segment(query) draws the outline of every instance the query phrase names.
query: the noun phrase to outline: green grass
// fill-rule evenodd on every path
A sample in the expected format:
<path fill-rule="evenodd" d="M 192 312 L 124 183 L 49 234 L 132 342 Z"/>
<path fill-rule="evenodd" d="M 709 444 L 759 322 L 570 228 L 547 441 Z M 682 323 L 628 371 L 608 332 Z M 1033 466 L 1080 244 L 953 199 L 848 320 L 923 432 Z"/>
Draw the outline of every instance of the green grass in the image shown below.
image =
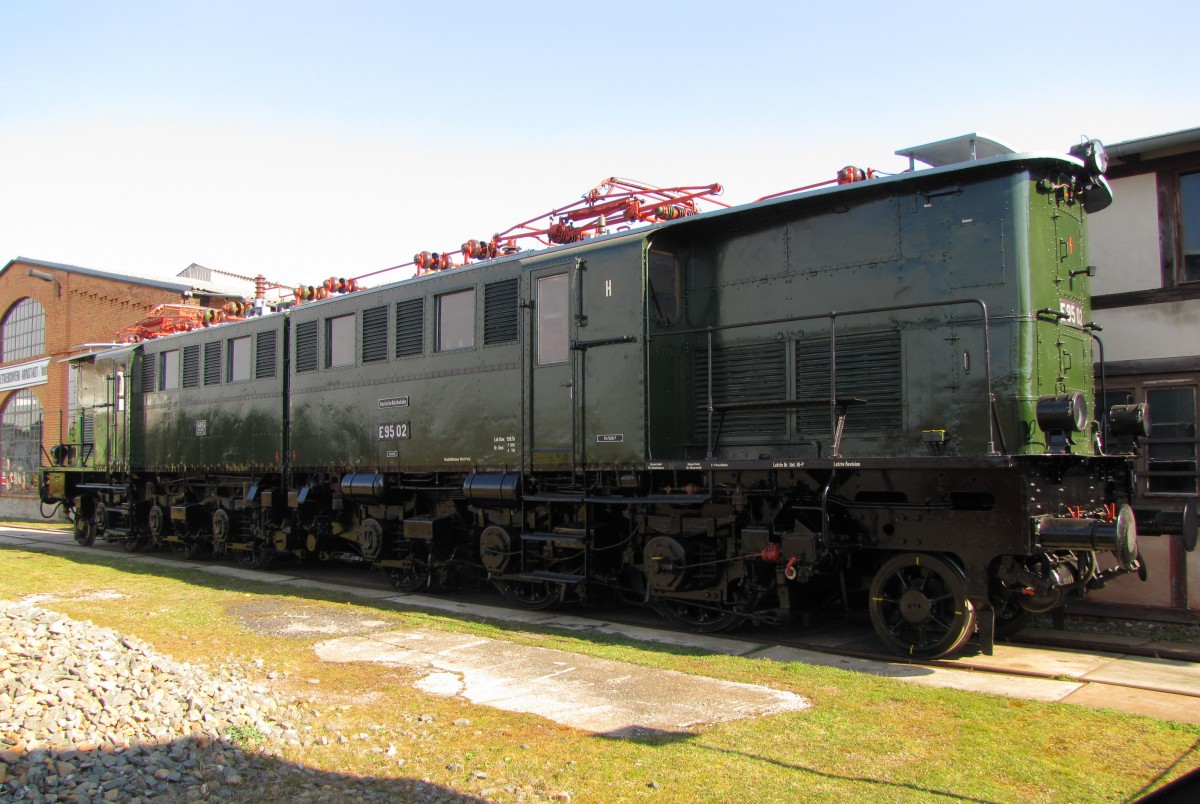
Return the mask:
<path fill-rule="evenodd" d="M 926 687 L 829 668 L 710 654 L 692 648 L 646 644 L 615 636 L 541 629 L 406 611 L 385 602 L 351 601 L 320 590 L 290 590 L 181 568 L 143 567 L 100 554 L 58 556 L 3 549 L 0 598 L 14 600 L 28 594 L 55 593 L 61 597 L 42 606 L 136 635 L 179 660 L 215 665 L 231 659 L 250 666 L 255 681 L 302 700 L 321 714 L 311 723 L 329 743 L 302 750 L 284 747 L 282 757 L 321 770 L 362 776 L 423 778 L 460 791 L 497 800 L 531 799 L 569 792 L 573 801 L 909 801 L 966 800 L 996 802 L 1123 801 L 1200 766 L 1200 727 L 1060 704 L 1045 704 Z M 263 631 L 270 618 L 303 616 L 322 622 L 373 619 L 398 626 L 449 630 L 792 691 L 807 697 L 814 706 L 806 711 L 727 723 L 680 734 L 653 733 L 636 739 L 614 739 L 576 731 L 542 719 L 421 693 L 410 686 L 418 674 L 407 668 L 321 663 L 311 648 L 328 636 L 278 636 Z M 242 731 L 226 737 L 250 751 L 264 746 Z M 128 595 L 120 599 L 85 599 L 87 593 L 108 590 Z M 396 747 L 395 757 L 368 749 Z"/>

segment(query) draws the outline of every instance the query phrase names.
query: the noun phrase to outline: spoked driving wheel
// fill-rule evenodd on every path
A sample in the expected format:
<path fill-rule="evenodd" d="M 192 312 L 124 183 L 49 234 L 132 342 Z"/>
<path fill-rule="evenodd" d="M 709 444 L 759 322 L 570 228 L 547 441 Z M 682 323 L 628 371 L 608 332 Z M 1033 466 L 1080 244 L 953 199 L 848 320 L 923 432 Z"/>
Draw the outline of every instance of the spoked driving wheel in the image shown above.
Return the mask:
<path fill-rule="evenodd" d="M 504 597 L 511 602 L 523 608 L 534 610 L 540 610 L 552 608 L 558 604 L 562 597 L 564 588 L 562 584 L 539 581 L 506 581 L 498 580 L 493 582 Z"/>
<path fill-rule="evenodd" d="M 991 601 L 995 617 L 995 637 L 1000 638 L 1007 638 L 1015 635 L 1027 625 L 1032 618 L 1032 614 L 1017 603 L 1016 595 L 1011 593 L 992 594 Z"/>
<path fill-rule="evenodd" d="M 74 514 L 74 537 L 76 542 L 82 546 L 89 547 L 94 544 L 96 537 L 96 528 L 92 518 L 91 512 L 87 512 L 82 508 L 76 508 Z"/>
<path fill-rule="evenodd" d="M 237 561 L 242 565 L 251 568 L 260 569 L 266 566 L 275 556 L 274 546 L 269 546 L 263 541 L 255 540 L 248 549 L 237 551 Z"/>
<path fill-rule="evenodd" d="M 137 552 L 147 545 L 149 540 L 145 535 L 139 534 L 135 534 L 130 532 L 123 541 L 122 545 L 125 551 L 130 552 Z"/>
<path fill-rule="evenodd" d="M 957 567 L 933 555 L 910 553 L 896 556 L 884 564 L 874 577 L 870 591 L 870 615 L 877 634 L 893 650 L 901 654 L 926 658 L 935 658 L 947 655 L 961 648 L 973 633 L 976 622 L 975 609 L 967 597 L 963 573 Z"/>
<path fill-rule="evenodd" d="M 398 560 L 404 562 L 404 566 L 384 566 L 384 575 L 394 587 L 404 593 L 412 593 L 432 585 L 432 577 L 428 546 L 424 544 L 406 540 L 400 543 Z"/>
<path fill-rule="evenodd" d="M 730 631 L 742 623 L 745 619 L 738 614 L 704 606 L 688 600 L 663 598 L 656 602 L 657 608 L 664 617 L 674 624 L 690 631 L 702 633 L 718 633 Z"/>
<path fill-rule="evenodd" d="M 384 568 L 385 575 L 389 582 L 399 591 L 405 593 L 414 593 L 427 586 L 430 582 L 430 574 L 428 564 L 413 558 L 406 567 L 388 567 Z"/>
<path fill-rule="evenodd" d="M 193 537 L 187 536 L 177 541 L 173 541 L 169 542 L 170 548 L 174 553 L 184 559 L 189 560 L 196 558 L 202 552 L 204 545 L 198 540 Z"/>

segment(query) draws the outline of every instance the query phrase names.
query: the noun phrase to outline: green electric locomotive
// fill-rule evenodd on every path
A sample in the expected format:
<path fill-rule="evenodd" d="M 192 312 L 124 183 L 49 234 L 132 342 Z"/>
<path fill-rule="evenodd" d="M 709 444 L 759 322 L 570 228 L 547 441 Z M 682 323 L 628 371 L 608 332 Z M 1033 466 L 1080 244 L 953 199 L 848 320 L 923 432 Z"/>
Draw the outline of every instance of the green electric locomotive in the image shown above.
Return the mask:
<path fill-rule="evenodd" d="M 530 253 L 519 253 L 87 358 L 80 370 L 110 374 L 108 397 L 85 412 L 110 443 L 102 450 L 66 443 L 44 477 L 43 500 L 66 502 L 83 543 L 104 536 L 136 548 L 153 540 L 187 553 L 209 548 L 259 567 L 278 555 L 353 555 L 382 569 L 401 591 L 432 588 L 472 575 L 489 579 L 513 602 L 530 607 L 623 600 L 654 607 L 677 625 L 714 632 L 746 623 L 779 623 L 830 600 L 866 607 L 880 639 L 904 655 L 939 656 L 957 651 L 977 632 L 983 649 L 1025 620 L 1141 567 L 1132 510 L 1133 451 L 1147 416 L 1138 405 L 1097 411 L 1086 216 L 1111 202 L 1100 145 L 1090 142 L 1074 155 L 1006 154 L 783 197 Z"/>

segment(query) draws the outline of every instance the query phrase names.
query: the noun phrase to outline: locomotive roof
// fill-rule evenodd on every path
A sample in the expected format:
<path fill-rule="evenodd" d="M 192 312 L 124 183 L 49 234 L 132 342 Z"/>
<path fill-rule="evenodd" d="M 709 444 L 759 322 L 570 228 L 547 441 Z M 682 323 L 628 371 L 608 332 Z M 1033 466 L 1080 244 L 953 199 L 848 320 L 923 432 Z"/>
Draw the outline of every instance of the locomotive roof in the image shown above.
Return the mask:
<path fill-rule="evenodd" d="M 427 281 L 482 267 L 588 250 L 599 245 L 646 238 L 656 232 L 684 230 L 726 220 L 731 226 L 792 205 L 811 204 L 832 195 L 875 195 L 885 188 L 905 183 L 938 181 L 959 174 L 992 174 L 1032 163 L 1055 163 L 1074 172 L 1086 171 L 1083 161 L 1071 155 L 1053 152 L 1012 153 L 1002 144 L 978 135 L 966 135 L 975 146 L 975 154 L 996 154 L 980 158 L 873 178 L 868 180 L 810 190 L 707 212 L 672 221 L 657 223 L 631 230 L 598 236 L 575 243 L 553 246 L 535 251 L 522 251 L 515 254 L 443 271 L 433 272 L 388 283 L 372 290 L 404 284 Z M 949 158 L 949 154 L 962 152 L 964 138 L 954 138 L 925 146 L 918 146 L 896 153 L 920 159 L 931 154 Z M 321 301 L 305 303 L 304 307 L 337 301 L 348 297 L 334 296 Z M 1100 181 L 1111 196 L 1107 181 Z"/>
<path fill-rule="evenodd" d="M 862 181 L 810 190 L 707 212 L 681 219 L 599 236 L 579 242 L 532 251 L 525 251 L 445 271 L 433 272 L 388 283 L 359 292 L 371 292 L 406 284 L 437 280 L 489 266 L 501 265 L 513 261 L 541 260 L 625 241 L 640 241 L 660 232 L 688 230 L 695 227 L 737 225 L 772 215 L 779 210 L 794 206 L 818 204 L 831 196 L 872 196 L 888 192 L 888 188 L 911 183 L 924 184 L 943 181 L 956 175 L 979 174 L 993 175 L 1033 164 L 1056 164 L 1073 172 L 1085 173 L 1085 163 L 1072 155 L 1050 152 L 1002 153 L 1003 145 L 993 149 L 989 147 L 981 153 L 993 152 L 997 155 L 869 179 Z M 296 310 L 349 301 L 359 295 L 355 293 L 305 303 Z M 919 146 L 901 153 L 921 158 L 917 152 L 932 146 Z M 1102 178 L 1101 183 L 1111 197 L 1107 182 Z M 934 145 L 954 142 L 949 140 Z"/>

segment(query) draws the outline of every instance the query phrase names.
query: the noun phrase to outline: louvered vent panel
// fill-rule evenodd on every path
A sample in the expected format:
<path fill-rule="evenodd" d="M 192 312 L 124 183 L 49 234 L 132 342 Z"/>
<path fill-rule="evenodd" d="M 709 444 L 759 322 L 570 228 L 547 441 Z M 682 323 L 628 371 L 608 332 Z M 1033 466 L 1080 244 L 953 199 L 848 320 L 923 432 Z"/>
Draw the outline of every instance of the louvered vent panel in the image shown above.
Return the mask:
<path fill-rule="evenodd" d="M 156 368 L 159 357 L 157 354 L 145 354 L 140 364 L 141 376 L 141 380 L 140 389 L 142 393 L 150 393 L 156 391 Z"/>
<path fill-rule="evenodd" d="M 388 311 L 386 306 L 363 310 L 362 323 L 362 363 L 385 361 L 388 357 L 388 340 L 387 335 Z"/>
<path fill-rule="evenodd" d="M 396 303 L 396 358 L 401 357 L 419 355 L 423 353 L 424 343 L 424 312 L 423 299 L 413 299 Z"/>
<path fill-rule="evenodd" d="M 518 279 L 512 279 L 485 285 L 484 316 L 484 345 L 515 341 L 518 335 L 518 310 L 519 304 Z"/>
<path fill-rule="evenodd" d="M 295 372 L 300 373 L 315 371 L 318 367 L 318 321 L 311 321 L 298 324 L 295 330 Z"/>
<path fill-rule="evenodd" d="M 203 380 L 204 386 L 221 384 L 222 345 L 221 341 L 204 344 L 204 359 Z"/>
<path fill-rule="evenodd" d="M 713 349 L 713 404 L 759 401 L 778 401 L 786 398 L 786 347 L 780 342 Z M 714 428 L 721 422 L 720 441 L 725 442 L 753 437 L 781 437 L 786 435 L 787 417 L 785 410 L 749 410 L 726 411 L 722 422 L 720 413 L 714 414 Z M 698 440 L 703 440 L 707 433 L 707 353 L 702 350 L 697 352 L 694 365 L 696 409 L 693 423 Z"/>
<path fill-rule="evenodd" d="M 837 341 L 837 396 L 863 398 L 867 403 L 852 406 L 847 411 L 846 432 L 873 432 L 898 430 L 902 428 L 903 400 L 901 348 L 901 336 L 899 331 L 838 336 Z M 828 338 L 797 342 L 797 399 L 830 400 L 830 342 Z M 799 408 L 799 427 L 802 434 L 831 432 L 831 417 L 828 407 L 819 406 Z"/>
<path fill-rule="evenodd" d="M 182 383 L 183 387 L 188 388 L 198 387 L 200 380 L 200 346 L 197 345 L 183 347 L 183 379 Z"/>
<path fill-rule="evenodd" d="M 277 350 L 277 333 L 274 331 L 259 332 L 256 341 L 255 379 L 275 378 L 276 374 Z"/>
<path fill-rule="evenodd" d="M 94 425 L 94 416 L 90 414 L 85 414 L 82 418 L 82 443 L 87 444 L 95 444 Z"/>

